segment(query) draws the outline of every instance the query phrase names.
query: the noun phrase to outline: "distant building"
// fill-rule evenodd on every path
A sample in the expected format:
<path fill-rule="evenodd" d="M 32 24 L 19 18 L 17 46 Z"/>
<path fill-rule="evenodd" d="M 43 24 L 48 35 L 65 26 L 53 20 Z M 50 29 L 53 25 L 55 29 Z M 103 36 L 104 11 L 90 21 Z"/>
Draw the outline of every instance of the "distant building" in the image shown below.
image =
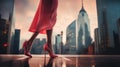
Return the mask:
<path fill-rule="evenodd" d="M 99 29 L 97 27 L 94 32 L 95 37 L 94 35 L 95 42 L 94 47 L 94 48 L 95 52 L 94 50 L 95 54 L 99 54 L 99 50 L 100 40 Z"/>
<path fill-rule="evenodd" d="M 76 20 L 75 20 L 67 27 L 66 36 L 66 43 L 65 47 L 69 55 L 70 54 L 87 54 L 87 50 L 89 46 L 90 45 L 91 45 L 92 40 L 90 34 L 90 25 L 88 15 L 83 6 L 83 2 L 82 5 L 82 7 Z"/>
<path fill-rule="evenodd" d="M 67 52 L 69 54 L 76 54 L 76 20 L 74 20 L 67 28 L 66 33 L 66 49 L 69 49 Z M 68 48 L 67 47 L 68 45 L 70 47 Z"/>
<path fill-rule="evenodd" d="M 57 54 L 61 54 L 61 43 L 62 39 L 61 41 L 61 35 L 59 33 L 57 36 L 56 34 L 55 41 L 55 53 Z"/>
<path fill-rule="evenodd" d="M 19 53 L 19 49 L 20 39 L 20 29 L 15 29 L 15 33 L 14 40 L 14 44 L 12 48 L 12 53 L 14 54 L 18 54 Z"/>
<path fill-rule="evenodd" d="M 2 51 L 3 50 L 2 54 L 3 53 L 11 53 L 11 48 L 14 43 L 14 25 L 13 18 L 14 4 L 14 0 L 1 0 L 0 3 L 0 10 L 1 18 L 4 19 L 4 23 L 0 23 L 3 24 L 2 28 L 3 30 L 1 31 L 4 31 L 4 37 L 3 35 L 4 39 L 3 37 L 1 41 L 4 42 L 2 40 L 5 40 L 4 43 L 4 46 L 6 46 L 5 49 L 0 49 Z M 0 46 L 0 48 L 4 48 L 1 46 Z M 3 22 L 2 19 L 0 22 Z M 0 45 L 3 45 L 3 43 L 1 44 Z M 1 34 L 0 33 L 0 35 L 1 35 Z"/>
<path fill-rule="evenodd" d="M 100 42 L 101 40 L 100 45 L 101 51 L 99 52 L 103 53 L 106 53 L 107 50 L 105 49 L 110 48 L 110 39 L 108 29 L 108 22 L 106 18 L 107 17 L 105 8 L 102 13 L 102 18 L 103 20 L 101 24 L 102 24 L 100 28 Z M 113 40 L 114 40 L 114 39 L 113 38 Z"/>
<path fill-rule="evenodd" d="M 39 38 L 37 38 L 33 41 L 31 51 L 32 54 L 40 54 L 44 53 L 43 46 L 46 42 L 46 39 L 43 39 L 41 42 Z"/>
<path fill-rule="evenodd" d="M 33 41 L 31 51 L 32 54 L 40 54 L 42 49 L 40 49 L 41 47 L 40 40 L 41 39 L 37 38 Z"/>
<path fill-rule="evenodd" d="M 83 2 L 82 4 L 82 7 L 79 13 L 78 17 L 76 21 L 76 39 L 77 53 L 80 54 L 85 54 L 89 45 L 90 45 L 92 40 L 90 34 L 90 24 L 89 20 L 88 15 L 83 6 Z"/>

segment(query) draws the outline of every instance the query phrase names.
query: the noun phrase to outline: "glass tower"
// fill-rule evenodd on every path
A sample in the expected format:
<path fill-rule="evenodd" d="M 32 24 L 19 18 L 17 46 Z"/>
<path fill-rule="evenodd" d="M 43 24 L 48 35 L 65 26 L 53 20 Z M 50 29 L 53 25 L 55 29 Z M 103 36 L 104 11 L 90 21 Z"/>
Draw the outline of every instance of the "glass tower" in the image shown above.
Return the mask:
<path fill-rule="evenodd" d="M 80 54 L 85 54 L 87 51 L 88 46 L 90 45 L 92 40 L 91 41 L 90 30 L 90 24 L 89 20 L 88 15 L 83 6 L 83 2 L 82 5 L 82 7 L 79 13 L 78 17 L 76 21 L 76 44 L 77 48 L 75 49 L 77 49 L 77 53 Z"/>

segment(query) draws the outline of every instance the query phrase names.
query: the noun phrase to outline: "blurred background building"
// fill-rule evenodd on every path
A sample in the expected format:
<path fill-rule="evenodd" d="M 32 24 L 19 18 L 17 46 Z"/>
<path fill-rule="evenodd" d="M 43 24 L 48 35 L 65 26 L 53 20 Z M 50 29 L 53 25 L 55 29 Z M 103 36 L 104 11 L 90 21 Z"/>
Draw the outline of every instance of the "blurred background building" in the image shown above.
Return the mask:
<path fill-rule="evenodd" d="M 14 9 L 14 0 L 1 0 L 0 3 L 0 53 L 4 54 L 2 53 L 6 54 L 7 53 L 11 53 L 12 51 L 12 47 L 14 43 L 14 30 L 15 32 L 14 27 L 13 15 Z"/>
<path fill-rule="evenodd" d="M 72 54 L 76 54 L 76 47 L 77 49 L 76 42 L 76 20 L 75 20 L 67 27 L 66 34 L 66 46 L 67 52 L 65 53 Z M 67 49 L 67 47 L 68 47 L 68 48 Z"/>
<path fill-rule="evenodd" d="M 58 33 L 55 37 L 55 46 L 54 50 L 56 54 L 61 54 L 61 49 L 62 51 L 61 46 L 61 41 L 62 41 L 60 33 L 59 35 Z"/>
<path fill-rule="evenodd" d="M 97 9 L 98 19 L 98 23 L 100 38 L 100 42 L 99 46 L 100 50 L 100 54 L 120 54 L 120 49 L 119 51 L 120 46 L 119 31 L 119 25 L 120 11 L 120 7 L 119 9 L 120 4 L 120 0 L 96 0 L 97 4 Z"/>
<path fill-rule="evenodd" d="M 14 40 L 14 44 L 12 48 L 13 48 L 12 51 L 13 54 L 19 54 L 19 50 L 20 40 L 20 29 L 15 29 L 15 33 Z"/>
<path fill-rule="evenodd" d="M 75 49 L 77 49 L 77 53 L 80 54 L 86 54 L 87 52 L 88 47 L 91 45 L 92 40 L 90 34 L 90 23 L 87 12 L 86 12 L 84 8 L 83 4 L 82 2 L 82 7 L 77 18 L 76 23 L 76 44 L 77 48 Z"/>
<path fill-rule="evenodd" d="M 94 52 L 95 54 L 99 54 L 100 48 L 99 49 L 100 45 L 100 40 L 99 29 L 97 27 L 94 32 L 94 37 L 95 41 L 93 42 L 95 42 L 94 47 Z"/>

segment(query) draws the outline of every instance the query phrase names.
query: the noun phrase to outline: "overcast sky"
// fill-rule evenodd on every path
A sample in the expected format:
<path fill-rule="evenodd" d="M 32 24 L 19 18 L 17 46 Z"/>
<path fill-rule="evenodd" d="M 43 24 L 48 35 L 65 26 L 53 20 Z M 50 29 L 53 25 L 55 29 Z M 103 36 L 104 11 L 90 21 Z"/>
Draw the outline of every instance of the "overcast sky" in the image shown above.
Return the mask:
<path fill-rule="evenodd" d="M 20 29 L 21 29 L 21 39 L 29 39 L 31 37 L 32 33 L 28 31 L 29 28 L 33 19 L 35 13 L 38 6 L 38 4 L 40 0 L 15 0 L 15 21 L 16 25 L 15 23 L 15 28 Z M 55 26 L 54 27 L 53 36 L 60 33 L 60 31 L 63 31 L 64 34 L 63 37 L 64 42 L 66 38 L 66 29 L 69 24 L 74 20 L 76 19 L 78 15 L 81 8 L 81 0 L 58 0 L 58 7 L 57 22 Z M 94 29 L 97 28 L 97 19 L 96 4 L 96 0 L 84 0 L 84 7 L 87 13 L 90 20 L 91 36 L 93 39 L 94 37 Z M 41 38 L 46 36 L 45 35 L 40 35 L 37 37 Z"/>

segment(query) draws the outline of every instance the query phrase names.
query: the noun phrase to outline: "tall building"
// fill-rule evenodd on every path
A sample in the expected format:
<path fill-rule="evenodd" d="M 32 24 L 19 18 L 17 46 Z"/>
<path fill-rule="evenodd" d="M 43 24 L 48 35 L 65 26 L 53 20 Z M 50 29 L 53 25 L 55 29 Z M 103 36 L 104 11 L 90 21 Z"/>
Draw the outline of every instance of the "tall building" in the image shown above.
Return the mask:
<path fill-rule="evenodd" d="M 94 34 L 95 43 L 94 50 L 95 54 L 99 54 L 99 50 L 100 40 L 99 29 L 97 27 L 94 32 L 95 36 Z"/>
<path fill-rule="evenodd" d="M 82 7 L 79 13 L 78 17 L 76 21 L 76 44 L 77 48 L 75 49 L 77 49 L 77 53 L 81 54 L 86 53 L 88 47 L 91 43 L 92 40 L 90 34 L 90 24 L 89 20 L 88 15 L 83 6 L 83 1 L 82 3 Z"/>
<path fill-rule="evenodd" d="M 76 54 L 76 20 L 75 20 L 67 27 L 66 34 L 66 46 L 69 46 L 69 51 L 66 53 L 72 54 Z"/>
<path fill-rule="evenodd" d="M 19 49 L 20 39 L 20 29 L 15 29 L 15 33 L 14 40 L 14 44 L 12 48 L 12 53 L 14 54 L 18 54 L 19 53 Z"/>
<path fill-rule="evenodd" d="M 8 43 L 8 27 L 7 20 L 2 18 L 0 14 L 0 53 L 7 53 Z"/>
<path fill-rule="evenodd" d="M 3 18 L 1 19 L 2 28 L 1 29 L 2 29 L 1 31 L 4 31 L 4 36 L 3 36 L 4 38 L 1 39 L 1 41 L 3 42 L 2 40 L 4 40 L 4 46 L 6 46 L 5 51 L 3 53 L 11 53 L 11 48 L 14 42 L 14 22 L 13 22 L 14 0 L 2 0 L 0 1 L 0 14 L 1 14 L 1 18 Z M 3 21 L 2 19 L 6 20 L 6 21 Z M 3 43 L 0 44 L 0 45 L 3 45 Z M 1 49 L 2 47 L 0 46 Z M 4 22 L 3 24 L 2 22 Z M 2 34 L 0 34 L 1 36 Z M 4 49 L 3 49 L 4 50 Z M 2 51 L 2 50 L 1 51 Z"/>
<path fill-rule="evenodd" d="M 117 28 L 117 21 L 120 17 L 120 8 L 117 6 L 120 6 L 120 0 L 96 0 L 97 4 L 97 8 L 98 20 L 98 26 L 100 30 L 100 32 L 102 32 L 101 29 L 103 28 L 103 24 L 105 26 L 104 24 L 107 23 L 107 28 L 106 26 L 107 29 L 106 28 L 107 32 L 105 33 L 108 33 L 109 43 L 110 44 L 105 45 L 109 47 L 114 47 L 115 46 L 114 41 L 113 31 L 117 33 L 118 33 Z M 100 33 L 101 37 L 104 37 L 102 35 L 102 33 Z M 104 19 L 103 17 L 104 14 Z M 101 39 L 103 38 L 99 38 Z M 102 42 L 102 40 L 100 41 Z M 100 44 L 102 45 L 104 44 Z"/>
<path fill-rule="evenodd" d="M 100 46 L 101 50 L 104 50 L 102 52 L 106 51 L 111 52 L 106 49 L 108 48 L 115 48 L 116 39 L 115 41 L 116 37 L 115 33 L 116 34 L 118 34 L 117 27 L 117 22 L 120 17 L 120 7 L 119 9 L 120 4 L 120 0 L 96 0 L 97 4 L 97 8 L 98 20 L 98 24 L 100 35 L 100 44 L 101 42 Z"/>
<path fill-rule="evenodd" d="M 103 53 L 101 52 L 106 53 L 106 49 L 110 47 L 110 42 L 109 44 L 110 40 L 109 42 L 110 38 L 109 36 L 108 32 L 109 34 L 108 29 L 108 23 L 107 18 L 106 9 L 105 7 L 102 13 L 102 17 L 103 21 L 101 22 L 100 33 L 100 37 L 101 35 L 100 42 L 101 40 L 100 45 L 101 51 L 99 52 Z"/>
<path fill-rule="evenodd" d="M 55 52 L 56 54 L 60 54 L 61 52 L 61 46 L 62 42 L 61 35 L 59 33 L 57 36 L 56 34 L 55 41 Z"/>
<path fill-rule="evenodd" d="M 8 45 L 9 43 L 8 49 L 8 53 L 14 53 L 11 51 L 15 48 L 12 48 L 14 44 L 14 40 L 15 32 L 15 24 L 13 19 L 13 15 L 14 14 L 10 13 L 9 22 L 10 22 L 9 26 L 8 39 Z"/>

